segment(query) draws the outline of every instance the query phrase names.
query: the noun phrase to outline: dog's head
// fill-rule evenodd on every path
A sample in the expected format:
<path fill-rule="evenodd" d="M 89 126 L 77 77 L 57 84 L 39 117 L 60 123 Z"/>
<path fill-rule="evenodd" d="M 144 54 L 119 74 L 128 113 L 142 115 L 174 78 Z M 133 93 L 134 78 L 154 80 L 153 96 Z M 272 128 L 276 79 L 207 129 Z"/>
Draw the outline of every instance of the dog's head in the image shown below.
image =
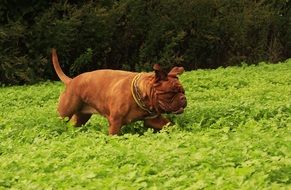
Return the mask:
<path fill-rule="evenodd" d="M 187 103 L 184 89 L 177 76 L 181 74 L 185 71 L 183 67 L 175 67 L 173 68 L 168 72 L 165 71 L 157 64 L 154 65 L 155 77 L 153 87 L 154 94 L 155 98 L 155 103 L 156 111 L 160 112 L 161 113 L 171 113 L 178 114 L 183 113 L 185 107 L 186 107 Z"/>

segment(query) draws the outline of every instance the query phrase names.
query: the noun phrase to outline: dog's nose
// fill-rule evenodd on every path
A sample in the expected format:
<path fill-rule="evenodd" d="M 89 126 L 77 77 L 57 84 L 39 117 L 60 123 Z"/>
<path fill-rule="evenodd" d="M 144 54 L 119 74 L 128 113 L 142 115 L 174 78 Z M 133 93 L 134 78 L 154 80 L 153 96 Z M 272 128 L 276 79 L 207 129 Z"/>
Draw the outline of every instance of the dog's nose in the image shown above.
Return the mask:
<path fill-rule="evenodd" d="M 184 95 L 180 97 L 180 99 L 182 103 L 183 108 L 185 108 L 187 105 L 187 101 L 185 96 Z"/>

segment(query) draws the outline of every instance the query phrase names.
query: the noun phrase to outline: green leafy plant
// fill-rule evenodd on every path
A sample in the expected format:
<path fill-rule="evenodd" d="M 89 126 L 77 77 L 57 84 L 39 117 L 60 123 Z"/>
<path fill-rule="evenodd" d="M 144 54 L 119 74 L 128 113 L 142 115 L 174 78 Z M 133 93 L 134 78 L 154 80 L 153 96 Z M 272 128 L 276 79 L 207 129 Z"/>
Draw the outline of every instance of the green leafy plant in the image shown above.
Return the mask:
<path fill-rule="evenodd" d="M 273 65 L 261 63 L 256 66 L 230 67 L 225 69 L 221 68 L 214 70 L 199 70 L 184 73 L 180 78 L 185 88 L 188 101 L 188 107 L 182 115 L 168 115 L 174 124 L 157 133 L 150 129 L 143 128 L 142 123 L 139 122 L 123 127 L 123 135 L 111 137 L 107 135 L 108 129 L 107 121 L 99 116 L 95 116 L 83 127 L 75 128 L 65 121 L 60 120 L 56 112 L 58 97 L 64 86 L 59 82 L 46 82 L 28 86 L 0 87 L 0 189 L 158 189 L 290 189 L 290 169 L 291 147 L 290 139 L 291 119 L 291 80 L 291 60 L 284 63 Z"/>

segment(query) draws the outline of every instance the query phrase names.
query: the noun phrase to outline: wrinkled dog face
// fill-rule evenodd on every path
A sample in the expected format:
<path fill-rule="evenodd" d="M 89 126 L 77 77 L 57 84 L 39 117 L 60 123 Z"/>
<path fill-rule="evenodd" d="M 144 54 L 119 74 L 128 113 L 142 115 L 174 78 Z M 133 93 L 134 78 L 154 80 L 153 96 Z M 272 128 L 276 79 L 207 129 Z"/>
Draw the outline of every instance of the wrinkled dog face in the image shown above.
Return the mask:
<path fill-rule="evenodd" d="M 187 103 L 184 89 L 181 84 L 177 76 L 178 75 L 183 73 L 184 71 L 183 67 L 175 67 L 168 73 L 163 72 L 157 64 L 154 68 L 156 76 L 156 81 L 154 85 L 154 86 L 156 93 L 157 102 L 162 113 L 171 113 L 178 114 L 183 113 L 185 107 L 186 107 Z"/>

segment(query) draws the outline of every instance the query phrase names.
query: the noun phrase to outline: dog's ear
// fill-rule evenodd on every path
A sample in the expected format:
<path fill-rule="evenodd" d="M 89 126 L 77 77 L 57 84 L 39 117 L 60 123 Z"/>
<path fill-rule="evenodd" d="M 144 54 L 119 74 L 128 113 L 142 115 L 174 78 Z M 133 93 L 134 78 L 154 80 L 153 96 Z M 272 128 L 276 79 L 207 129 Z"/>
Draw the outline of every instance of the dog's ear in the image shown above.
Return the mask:
<path fill-rule="evenodd" d="M 166 72 L 162 70 L 161 66 L 159 64 L 155 64 L 153 67 L 153 68 L 155 72 L 156 83 L 158 81 L 159 81 L 163 80 L 167 78 L 167 74 Z"/>
<path fill-rule="evenodd" d="M 183 67 L 176 67 L 172 68 L 172 69 L 168 74 L 169 77 L 177 77 L 177 75 L 179 75 L 183 73 L 185 71 Z"/>

